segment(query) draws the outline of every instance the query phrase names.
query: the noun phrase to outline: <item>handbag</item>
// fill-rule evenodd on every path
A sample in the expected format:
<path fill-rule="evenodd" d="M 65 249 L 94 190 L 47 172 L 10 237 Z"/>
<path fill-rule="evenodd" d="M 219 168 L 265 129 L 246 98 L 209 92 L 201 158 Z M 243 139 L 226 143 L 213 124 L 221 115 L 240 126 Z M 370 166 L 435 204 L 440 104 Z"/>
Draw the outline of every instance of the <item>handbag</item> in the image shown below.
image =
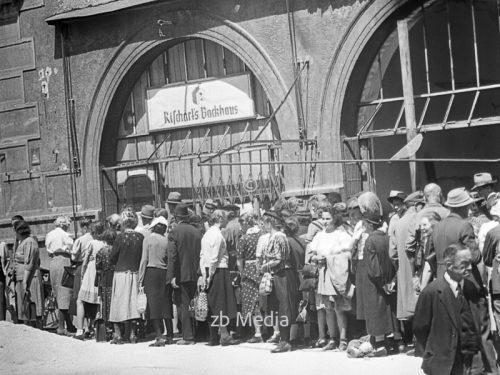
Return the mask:
<path fill-rule="evenodd" d="M 58 327 L 59 320 L 57 310 L 57 303 L 56 298 L 52 290 L 49 295 L 45 299 L 44 304 L 42 325 L 44 329 L 54 329 Z"/>
<path fill-rule="evenodd" d="M 263 296 L 265 296 L 269 295 L 272 291 L 272 284 L 273 278 L 271 274 L 272 273 L 266 272 L 262 277 L 262 278 L 259 285 L 259 294 Z"/>
<path fill-rule="evenodd" d="M 36 305 L 35 303 L 31 301 L 31 295 L 29 291 L 25 291 L 22 302 L 22 312 L 28 322 L 29 321 L 36 320 Z"/>
<path fill-rule="evenodd" d="M 317 265 L 315 264 L 309 263 L 304 265 L 301 271 L 302 275 L 304 279 L 317 278 L 318 278 L 319 274 L 319 269 Z"/>
<path fill-rule="evenodd" d="M 139 291 L 137 299 L 137 305 L 136 303 L 138 313 L 140 314 L 144 314 L 146 310 L 147 306 L 147 297 L 143 287 L 139 288 Z"/>
<path fill-rule="evenodd" d="M 314 291 L 317 289 L 318 285 L 318 278 L 306 278 L 308 279 L 303 279 L 300 281 L 299 290 L 299 291 L 304 292 L 310 291 Z"/>
<path fill-rule="evenodd" d="M 206 321 L 206 320 L 208 316 L 208 297 L 206 292 L 204 291 L 200 291 L 195 299 L 194 307 L 195 319 L 198 321 Z"/>
<path fill-rule="evenodd" d="M 61 286 L 72 289 L 74 285 L 75 274 L 77 270 L 77 268 L 73 266 L 65 266 L 61 282 Z"/>

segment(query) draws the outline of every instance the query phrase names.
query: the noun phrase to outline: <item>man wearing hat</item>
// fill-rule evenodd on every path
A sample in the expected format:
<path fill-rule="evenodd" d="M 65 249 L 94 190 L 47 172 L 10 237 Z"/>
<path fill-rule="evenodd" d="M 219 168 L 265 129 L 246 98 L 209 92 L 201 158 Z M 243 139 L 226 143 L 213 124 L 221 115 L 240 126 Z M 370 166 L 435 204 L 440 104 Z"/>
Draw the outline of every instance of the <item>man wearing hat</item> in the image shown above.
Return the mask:
<path fill-rule="evenodd" d="M 176 343 L 180 345 L 188 345 L 195 344 L 193 327 L 189 309 L 190 302 L 194 297 L 196 290 L 196 285 L 198 278 L 198 268 L 200 256 L 201 244 L 201 232 L 193 226 L 189 224 L 189 216 L 188 205 L 181 203 L 175 207 L 174 214 L 177 225 L 168 235 L 168 251 L 167 282 L 171 281 L 172 285 L 175 289 L 175 300 L 179 313 L 182 324 L 182 329 L 183 339 Z"/>
<path fill-rule="evenodd" d="M 175 191 L 169 193 L 166 203 L 167 203 L 167 207 L 169 216 L 169 230 L 172 230 L 175 226 L 176 225 L 174 217 L 174 213 L 176 206 L 182 202 L 180 193 Z"/>
<path fill-rule="evenodd" d="M 497 181 L 493 179 L 491 174 L 486 172 L 482 172 L 474 175 L 474 185 L 471 189 L 472 192 L 477 192 L 479 196 L 484 198 L 486 201 L 486 206 L 489 211 L 496 202 L 497 198 L 496 194 L 493 189 L 494 185 Z"/>
<path fill-rule="evenodd" d="M 399 209 L 399 212 L 403 212 L 402 215 L 396 223 L 394 228 L 389 225 L 390 245 L 390 254 L 392 259 L 398 264 L 397 271 L 397 309 L 396 313 L 397 319 L 403 322 L 405 335 L 404 340 L 405 344 L 411 345 L 413 337 L 412 322 L 418 297 L 413 284 L 413 274 L 410 259 L 406 251 L 406 242 L 408 233 L 414 222 L 417 211 L 416 204 L 423 201 L 423 194 L 420 190 L 407 196 L 403 202 L 405 209 Z M 393 216 L 399 216 L 402 214 L 396 214 Z M 400 347 L 400 351 L 404 348 Z"/>
<path fill-rule="evenodd" d="M 138 224 L 134 231 L 136 231 L 142 234 L 145 238 L 151 234 L 150 230 L 150 225 L 154 217 L 154 213 L 155 209 L 152 205 L 144 205 L 141 209 L 140 215 L 141 219 L 141 224 Z"/>

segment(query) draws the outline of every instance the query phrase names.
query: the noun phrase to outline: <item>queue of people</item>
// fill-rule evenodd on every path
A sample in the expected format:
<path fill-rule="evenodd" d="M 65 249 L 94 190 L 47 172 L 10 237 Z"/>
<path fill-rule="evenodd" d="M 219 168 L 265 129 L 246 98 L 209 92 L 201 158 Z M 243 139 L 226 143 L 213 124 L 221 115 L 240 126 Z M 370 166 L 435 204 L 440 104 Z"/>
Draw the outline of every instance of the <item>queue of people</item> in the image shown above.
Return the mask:
<path fill-rule="evenodd" d="M 443 198 L 441 189 L 435 182 L 407 195 L 402 191 L 392 190 L 387 198 L 393 209 L 392 215 L 384 215 L 379 197 L 370 192 L 361 193 L 343 202 L 339 194 L 313 196 L 304 207 L 297 198 L 279 199 L 270 210 L 261 211 L 250 206 L 242 208 L 206 200 L 202 215 L 195 215 L 177 193 L 170 193 L 167 210 L 145 205 L 138 214 L 130 207 L 110 216 L 105 223 L 80 221 L 82 235 L 74 241 L 67 231 L 71 221 L 62 217 L 56 220 L 55 229 L 47 234 L 45 242 L 50 259 L 50 278 L 59 313 L 58 333 L 71 333 L 80 340 L 98 322 L 113 329 L 112 344 L 135 343 L 140 339 L 139 326 L 154 333 L 154 342 L 149 346 L 190 345 L 198 341 L 205 326 L 209 346 L 268 342 L 276 344 L 273 354 L 307 347 L 346 351 L 352 356 L 360 354 L 348 342 L 367 334 L 365 341 L 370 348 L 364 355 L 381 356 L 403 352 L 423 356 L 423 370 L 428 374 L 498 373 L 495 333 L 500 322 L 500 257 L 497 250 L 500 239 L 500 201 L 493 188 L 496 182 L 488 172 L 474 175 L 474 184 L 470 190 L 455 187 Z M 38 243 L 30 232 L 29 226 L 21 217 L 14 217 L 12 222 L 16 237 L 13 254 L 9 257 L 5 244 L 0 247 L 1 270 L 8 281 L 14 278 L 18 320 L 34 325 L 41 318 L 43 301 L 40 284 Z M 207 312 L 202 319 L 192 319 L 204 294 Z M 68 267 L 75 270 L 75 281 L 71 287 L 66 283 Z M 144 314 L 137 307 L 144 295 L 147 301 Z M 176 329 L 183 337 L 174 341 Z M 71 305 L 77 306 L 72 315 Z"/>

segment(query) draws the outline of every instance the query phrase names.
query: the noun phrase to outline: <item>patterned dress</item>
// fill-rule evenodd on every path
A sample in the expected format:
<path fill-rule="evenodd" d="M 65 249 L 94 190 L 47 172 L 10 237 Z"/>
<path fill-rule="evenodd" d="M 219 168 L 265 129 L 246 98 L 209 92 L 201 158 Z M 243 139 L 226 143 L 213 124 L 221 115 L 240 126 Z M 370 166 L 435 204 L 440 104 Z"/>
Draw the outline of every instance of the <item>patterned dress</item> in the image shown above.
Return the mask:
<path fill-rule="evenodd" d="M 244 260 L 245 265 L 242 274 L 242 314 L 245 317 L 254 312 L 258 308 L 259 296 L 258 290 L 261 277 L 260 274 L 256 256 L 257 243 L 261 234 L 260 230 L 254 230 L 251 228 L 247 233 L 240 238 L 237 248 L 237 258 Z"/>
<path fill-rule="evenodd" d="M 109 259 L 109 255 L 112 247 L 110 245 L 106 245 L 97 253 L 96 258 L 96 265 L 98 285 L 98 293 L 100 298 L 101 304 L 101 316 L 103 320 L 107 322 L 109 319 L 109 311 L 111 303 L 112 289 L 114 269 Z"/>

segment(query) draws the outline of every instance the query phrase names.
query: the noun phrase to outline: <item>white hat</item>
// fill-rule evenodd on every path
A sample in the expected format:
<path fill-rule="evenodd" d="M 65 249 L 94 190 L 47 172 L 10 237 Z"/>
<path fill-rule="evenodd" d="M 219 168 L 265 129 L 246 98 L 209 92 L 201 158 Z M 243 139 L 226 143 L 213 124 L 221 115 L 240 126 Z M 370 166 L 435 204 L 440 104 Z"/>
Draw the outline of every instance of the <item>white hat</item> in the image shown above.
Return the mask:
<path fill-rule="evenodd" d="M 500 217 L 500 200 L 499 200 L 495 203 L 496 204 L 491 207 L 490 212 L 491 215 L 494 216 Z"/>
<path fill-rule="evenodd" d="M 150 228 L 152 228 L 158 224 L 161 224 L 167 227 L 168 227 L 168 222 L 163 216 L 159 216 L 159 217 L 154 218 L 150 225 Z"/>

